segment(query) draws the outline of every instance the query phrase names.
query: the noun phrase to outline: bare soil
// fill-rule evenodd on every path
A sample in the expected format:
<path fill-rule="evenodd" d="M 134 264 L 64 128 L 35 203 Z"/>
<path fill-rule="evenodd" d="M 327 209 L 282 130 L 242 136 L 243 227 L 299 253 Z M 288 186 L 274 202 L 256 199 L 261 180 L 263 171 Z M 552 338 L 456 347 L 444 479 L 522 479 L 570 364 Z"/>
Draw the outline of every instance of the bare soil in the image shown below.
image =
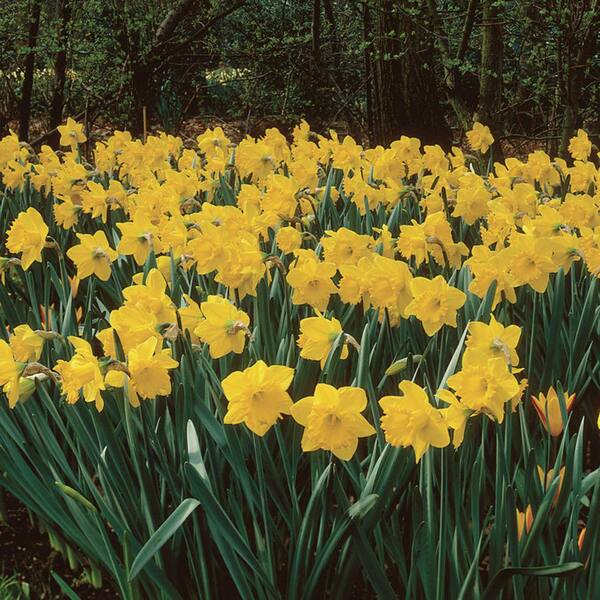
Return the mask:
<path fill-rule="evenodd" d="M 3 492 L 4 497 L 6 520 L 0 523 L 0 575 L 4 577 L 15 576 L 19 582 L 29 585 L 30 599 L 58 600 L 66 597 L 52 576 L 52 572 L 57 573 L 75 592 L 83 600 L 109 600 L 118 598 L 117 593 L 105 586 L 97 590 L 83 580 L 83 572 L 72 571 L 61 554 L 51 548 L 46 534 L 41 534 L 31 521 L 27 509 L 13 497 Z M 18 593 L 14 597 L 19 598 Z"/>

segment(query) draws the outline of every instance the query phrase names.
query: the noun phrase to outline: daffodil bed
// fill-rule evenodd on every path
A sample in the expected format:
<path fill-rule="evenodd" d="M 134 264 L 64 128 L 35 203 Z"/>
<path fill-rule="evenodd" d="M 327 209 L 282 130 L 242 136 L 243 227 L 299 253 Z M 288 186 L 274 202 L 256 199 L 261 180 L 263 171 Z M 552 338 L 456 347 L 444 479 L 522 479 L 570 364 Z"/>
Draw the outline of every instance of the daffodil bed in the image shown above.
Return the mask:
<path fill-rule="evenodd" d="M 494 163 L 490 130 L 477 123 L 468 135 L 470 152 L 444 150 L 404 137 L 385 148 L 362 149 L 351 137 L 317 136 L 302 122 L 289 142 L 277 129 L 233 145 L 218 128 L 201 134 L 193 146 L 163 133 L 140 141 L 119 130 L 84 154 L 82 126 L 70 120 L 60 128 L 62 152 L 44 147 L 37 153 L 11 135 L 0 140 L 1 208 L 0 308 L 5 325 L 0 343 L 0 382 L 6 398 L 0 409 L 0 484 L 32 510 L 52 541 L 95 580 L 104 572 L 122 598 L 316 598 L 325 597 L 496 598 L 502 591 L 515 597 L 593 598 L 600 587 L 600 479 L 598 467 L 598 274 L 600 270 L 600 176 L 584 131 L 571 141 L 572 160 L 553 159 L 540 150 L 521 160 Z"/>

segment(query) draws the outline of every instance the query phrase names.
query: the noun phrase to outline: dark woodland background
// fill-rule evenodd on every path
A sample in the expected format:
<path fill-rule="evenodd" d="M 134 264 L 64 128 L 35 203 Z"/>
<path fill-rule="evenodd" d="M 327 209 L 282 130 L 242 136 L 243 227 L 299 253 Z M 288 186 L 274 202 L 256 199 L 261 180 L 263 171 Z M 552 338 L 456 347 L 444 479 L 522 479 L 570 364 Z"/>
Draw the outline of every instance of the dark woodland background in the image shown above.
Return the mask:
<path fill-rule="evenodd" d="M 142 132 L 144 106 L 151 126 L 177 134 L 189 123 L 235 123 L 241 133 L 257 134 L 269 125 L 285 128 L 305 117 L 317 131 L 333 126 L 369 144 L 388 143 L 403 134 L 420 137 L 425 142 L 447 146 L 477 119 L 491 126 L 496 139 L 539 146 L 565 155 L 568 140 L 580 125 L 592 133 L 600 131 L 600 0 L 180 0 L 0 0 L 0 133 L 13 128 L 23 140 L 57 142 L 51 131 L 69 114 L 85 121 L 87 127 L 120 127 Z"/>

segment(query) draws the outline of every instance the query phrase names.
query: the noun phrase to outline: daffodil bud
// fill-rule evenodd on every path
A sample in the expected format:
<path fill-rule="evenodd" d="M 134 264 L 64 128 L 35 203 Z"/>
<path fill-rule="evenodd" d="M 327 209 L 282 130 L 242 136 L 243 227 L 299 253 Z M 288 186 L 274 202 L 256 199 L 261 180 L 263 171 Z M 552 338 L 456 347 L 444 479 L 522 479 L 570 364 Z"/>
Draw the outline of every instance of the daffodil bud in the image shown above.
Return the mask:
<path fill-rule="evenodd" d="M 394 362 L 386 369 L 385 373 L 387 376 L 391 376 L 396 375 L 406 369 L 410 359 L 415 365 L 419 364 L 423 357 L 417 354 L 410 357 L 406 357 Z"/>

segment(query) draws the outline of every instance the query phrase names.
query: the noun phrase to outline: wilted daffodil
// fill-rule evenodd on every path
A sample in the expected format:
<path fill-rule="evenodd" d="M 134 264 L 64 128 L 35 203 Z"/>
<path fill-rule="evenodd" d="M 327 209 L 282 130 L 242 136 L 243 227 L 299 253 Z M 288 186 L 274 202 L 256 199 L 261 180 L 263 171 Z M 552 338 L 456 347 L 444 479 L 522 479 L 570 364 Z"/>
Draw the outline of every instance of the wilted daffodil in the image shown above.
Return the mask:
<path fill-rule="evenodd" d="M 448 285 L 443 276 L 439 275 L 432 280 L 422 277 L 416 277 L 410 283 L 413 299 L 406 308 L 407 314 L 416 316 L 422 323 L 427 335 L 432 336 L 446 324 L 456 328 L 456 311 L 465 304 L 466 296 L 462 291 Z"/>
<path fill-rule="evenodd" d="M 21 263 L 24 270 L 28 270 L 34 261 L 41 262 L 42 258 L 42 251 L 45 246 L 47 237 L 49 230 L 40 213 L 35 209 L 31 207 L 25 211 L 20 213 L 12 223 L 7 233 L 6 246 L 9 251 L 16 254 L 22 252 Z"/>
<path fill-rule="evenodd" d="M 349 387 L 342 387 L 338 389 L 328 384 L 319 383 L 316 387 L 314 395 L 301 399 L 291 407 L 291 414 L 296 421 L 305 427 L 302 439 L 302 450 L 308 452 L 320 449 L 329 451 L 342 460 L 350 460 L 356 451 L 358 443 L 358 438 L 373 435 L 376 431 L 361 414 L 367 406 L 367 399 L 365 391 L 361 388 Z"/>
<path fill-rule="evenodd" d="M 75 264 L 77 268 L 77 275 L 81 280 L 94 274 L 103 281 L 110 279 L 111 273 L 111 263 L 117 259 L 118 255 L 116 251 L 112 249 L 103 231 L 97 231 L 93 235 L 85 234 L 76 234 L 81 244 L 73 246 L 67 251 L 67 255 Z"/>
<path fill-rule="evenodd" d="M 532 395 L 531 399 L 540 420 L 546 430 L 554 437 L 560 436 L 564 428 L 565 422 L 562 415 L 560 401 L 556 390 L 551 386 L 546 395 L 540 392 L 537 398 Z M 575 398 L 575 394 L 563 393 L 566 415 L 570 412 Z"/>
<path fill-rule="evenodd" d="M 209 345 L 210 356 L 215 360 L 231 352 L 238 354 L 243 352 L 247 335 L 249 335 L 249 317 L 245 312 L 238 309 L 228 300 L 220 296 L 209 296 L 207 301 L 201 303 L 200 308 L 204 319 L 200 320 L 193 331 L 201 341 Z"/>
<path fill-rule="evenodd" d="M 227 412 L 224 418 L 224 424 L 234 424 L 245 423 L 250 430 L 259 436 L 263 436 L 277 421 L 284 414 L 289 414 L 292 406 L 292 401 L 287 391 L 292 381 L 294 374 L 294 369 L 284 366 L 276 365 L 268 366 L 261 360 L 242 371 L 236 371 L 227 376 L 222 382 L 222 387 L 228 402 Z"/>
<path fill-rule="evenodd" d="M 413 382 L 404 379 L 399 385 L 402 396 L 385 396 L 378 401 L 385 413 L 381 418 L 381 426 L 385 433 L 386 441 L 395 447 L 413 447 L 417 463 L 430 446 L 441 448 L 447 446 L 450 442 L 447 424 L 441 411 L 432 406 L 425 390 Z"/>

